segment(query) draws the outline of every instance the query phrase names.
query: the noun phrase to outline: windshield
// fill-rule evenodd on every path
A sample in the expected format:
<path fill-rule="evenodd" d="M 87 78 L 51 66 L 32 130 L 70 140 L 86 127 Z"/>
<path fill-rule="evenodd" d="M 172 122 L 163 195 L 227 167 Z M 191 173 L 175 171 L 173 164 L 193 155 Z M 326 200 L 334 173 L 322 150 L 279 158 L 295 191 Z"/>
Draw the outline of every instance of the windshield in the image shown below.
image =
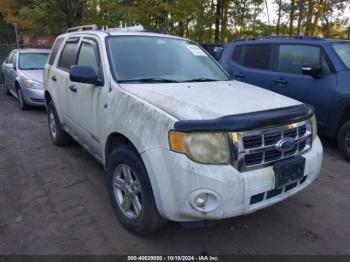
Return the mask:
<path fill-rule="evenodd" d="M 335 50 L 338 55 L 345 65 L 350 69 L 350 43 L 335 43 L 337 44 L 333 44 Z"/>
<path fill-rule="evenodd" d="M 23 70 L 32 70 L 43 69 L 48 59 L 48 53 L 20 53 L 19 62 L 19 68 Z"/>
<path fill-rule="evenodd" d="M 107 43 L 109 52 L 110 62 L 114 76 L 121 82 L 182 82 L 217 81 L 226 81 L 230 79 L 221 68 L 198 46 L 189 41 L 171 38 L 146 36 L 117 36 L 108 38 Z"/>

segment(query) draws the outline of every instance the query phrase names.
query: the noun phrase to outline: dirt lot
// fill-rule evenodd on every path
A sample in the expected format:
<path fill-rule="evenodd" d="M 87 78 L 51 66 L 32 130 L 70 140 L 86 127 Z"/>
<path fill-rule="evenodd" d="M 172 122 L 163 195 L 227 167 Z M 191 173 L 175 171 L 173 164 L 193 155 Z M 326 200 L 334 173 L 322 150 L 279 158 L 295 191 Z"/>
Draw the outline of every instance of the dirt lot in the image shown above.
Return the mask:
<path fill-rule="evenodd" d="M 325 141 L 325 157 L 320 178 L 306 190 L 279 204 L 253 214 L 227 220 L 209 228 L 188 229 L 172 222 L 162 231 L 151 237 L 145 238 L 136 237 L 124 230 L 115 217 L 109 202 L 105 185 L 104 171 L 99 164 L 76 144 L 63 148 L 57 148 L 51 143 L 47 128 L 46 112 L 42 110 L 20 111 L 14 98 L 5 96 L 1 92 L 0 97 L 0 254 L 228 254 L 350 254 L 350 164 L 344 161 L 331 142 Z"/>

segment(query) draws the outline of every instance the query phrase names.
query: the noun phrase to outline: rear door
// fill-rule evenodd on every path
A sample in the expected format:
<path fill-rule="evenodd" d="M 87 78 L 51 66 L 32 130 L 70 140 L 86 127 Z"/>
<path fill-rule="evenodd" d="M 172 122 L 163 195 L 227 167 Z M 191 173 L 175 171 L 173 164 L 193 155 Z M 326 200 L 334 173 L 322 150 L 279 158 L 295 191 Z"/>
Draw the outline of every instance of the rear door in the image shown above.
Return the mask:
<path fill-rule="evenodd" d="M 58 102 L 62 116 L 62 121 L 66 124 L 69 129 L 75 129 L 72 131 L 76 132 L 74 124 L 74 116 L 76 113 L 76 108 L 77 98 L 76 93 L 71 90 L 71 84 L 69 77 L 70 66 L 76 64 L 77 55 L 80 41 L 80 37 L 75 36 L 67 39 L 65 43 L 59 58 L 56 70 L 53 70 L 51 79 L 54 81 L 57 86 L 57 98 Z"/>
<path fill-rule="evenodd" d="M 270 72 L 272 68 L 273 64 L 273 59 L 274 45 L 270 44 L 239 44 L 234 47 L 232 57 L 228 61 L 229 72 L 232 77 L 236 80 L 244 82 L 264 88 L 269 89 L 271 85 L 271 79 Z"/>
<path fill-rule="evenodd" d="M 12 93 L 17 95 L 16 85 L 15 84 L 17 76 L 17 67 L 18 55 L 18 51 L 14 51 L 13 55 L 11 58 L 10 64 L 12 64 L 13 65 L 8 68 L 8 75 L 7 73 L 8 79 L 8 85 L 7 85 L 9 89 Z"/>
<path fill-rule="evenodd" d="M 336 83 L 336 74 L 330 61 L 320 46 L 301 44 L 279 44 L 276 57 L 276 72 L 272 72 L 272 89 L 278 93 L 282 94 L 303 102 L 313 105 L 316 110 L 317 117 L 319 124 L 324 125 L 328 122 L 329 114 L 335 93 Z M 306 64 L 318 64 L 322 65 L 323 71 L 320 78 L 314 78 L 314 77 L 302 74 L 302 66 Z"/>
<path fill-rule="evenodd" d="M 8 56 L 4 62 L 2 68 L 2 72 L 4 77 L 4 81 L 7 86 L 8 86 L 10 70 L 13 65 L 12 64 L 12 58 L 14 54 L 14 51 L 12 51 Z"/>

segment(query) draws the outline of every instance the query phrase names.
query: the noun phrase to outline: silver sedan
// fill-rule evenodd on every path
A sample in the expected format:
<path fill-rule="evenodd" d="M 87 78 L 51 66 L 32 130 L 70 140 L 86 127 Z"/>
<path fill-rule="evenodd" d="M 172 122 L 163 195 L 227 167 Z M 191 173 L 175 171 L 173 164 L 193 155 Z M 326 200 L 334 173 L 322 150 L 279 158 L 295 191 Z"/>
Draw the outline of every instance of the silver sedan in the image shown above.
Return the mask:
<path fill-rule="evenodd" d="M 46 49 L 16 49 L 12 51 L 3 63 L 1 70 L 2 76 L 4 80 L 4 92 L 8 95 L 12 94 L 14 96 L 18 99 L 20 108 L 24 110 L 28 109 L 31 106 L 44 106 L 43 71 L 44 65 L 46 64 L 50 50 Z"/>

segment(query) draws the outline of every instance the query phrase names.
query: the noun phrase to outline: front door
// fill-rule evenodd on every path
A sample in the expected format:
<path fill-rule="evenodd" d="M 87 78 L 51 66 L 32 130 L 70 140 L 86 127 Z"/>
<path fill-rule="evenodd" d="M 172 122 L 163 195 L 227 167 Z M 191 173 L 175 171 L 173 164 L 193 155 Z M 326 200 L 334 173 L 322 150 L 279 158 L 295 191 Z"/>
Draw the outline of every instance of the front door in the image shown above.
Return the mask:
<path fill-rule="evenodd" d="M 103 87 L 82 83 L 69 82 L 69 88 L 73 90 L 70 91 L 76 94 L 76 104 L 74 117 L 73 121 L 82 134 L 87 145 L 92 149 L 93 153 L 97 154 L 101 157 L 100 137 L 99 127 L 100 129 L 99 119 L 101 118 L 100 113 L 103 109 L 104 105 L 101 101 L 101 95 L 103 95 Z M 97 40 L 90 38 L 84 38 L 81 42 L 77 59 L 77 65 L 86 66 L 90 66 L 96 73 L 100 79 L 103 79 L 103 72 L 101 64 L 100 55 Z"/>
<path fill-rule="evenodd" d="M 322 49 L 318 46 L 294 44 L 282 44 L 279 46 L 276 64 L 277 68 L 276 72 L 272 72 L 272 90 L 276 92 L 287 96 L 311 105 L 315 107 L 317 118 L 320 125 L 326 125 L 330 116 L 329 114 L 335 93 L 336 83 L 336 75 L 332 67 Z M 302 74 L 302 66 L 306 64 L 321 64 L 323 69 L 322 75 L 318 78 Z"/>

